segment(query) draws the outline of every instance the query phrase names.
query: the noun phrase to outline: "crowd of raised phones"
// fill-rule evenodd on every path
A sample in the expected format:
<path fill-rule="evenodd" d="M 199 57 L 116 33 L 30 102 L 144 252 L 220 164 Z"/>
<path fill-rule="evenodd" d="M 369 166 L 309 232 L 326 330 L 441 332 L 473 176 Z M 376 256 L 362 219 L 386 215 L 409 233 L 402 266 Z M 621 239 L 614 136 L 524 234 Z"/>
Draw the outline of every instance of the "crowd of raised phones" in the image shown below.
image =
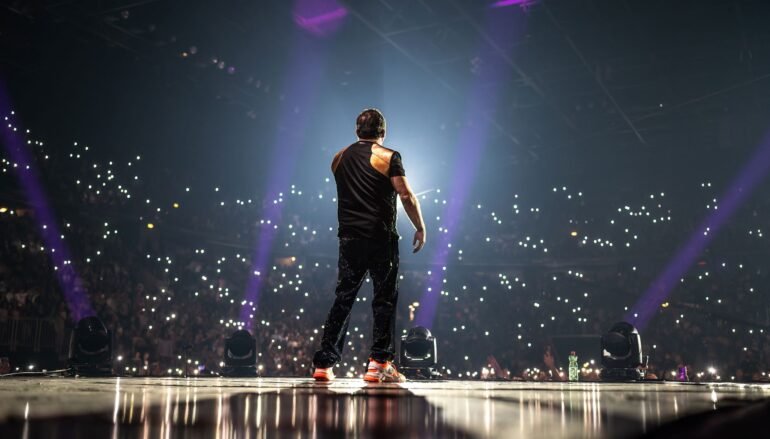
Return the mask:
<path fill-rule="evenodd" d="M 260 374 L 267 376 L 307 376 L 336 283 L 335 189 L 333 179 L 324 179 L 311 187 L 288 186 L 279 194 L 232 195 L 226 188 L 191 186 L 172 180 L 161 197 L 143 183 L 151 171 L 140 156 L 119 162 L 98 161 L 84 145 L 52 148 L 18 132 L 33 162 L 20 164 L 6 149 L 0 157 L 0 326 L 24 319 L 47 319 L 64 335 L 80 311 L 62 294 L 65 287 L 86 298 L 91 309 L 113 332 L 116 370 L 133 375 L 210 374 L 219 371 L 225 337 L 240 327 L 243 306 L 251 308 L 249 327 L 258 341 Z M 421 257 L 412 257 L 403 239 L 398 322 L 399 333 L 408 329 L 431 297 L 437 298 L 437 313 L 430 329 L 437 339 L 441 372 L 452 378 L 562 379 L 545 365 L 543 353 L 556 337 L 567 335 L 599 335 L 634 312 L 634 304 L 683 243 L 698 230 L 699 221 L 719 206 L 717 182 L 692 181 L 670 191 L 640 187 L 631 194 L 590 194 L 571 187 L 548 185 L 534 192 L 501 191 L 495 200 L 455 200 L 439 189 L 420 197 L 428 229 L 428 244 Z M 671 379 L 678 368 L 688 366 L 691 380 L 758 381 L 770 379 L 770 347 L 765 341 L 770 307 L 764 229 L 770 217 L 766 198 L 752 197 L 717 234 L 641 331 L 644 354 L 649 356 L 648 377 Z M 351 320 L 347 346 L 337 375 L 361 376 L 371 336 L 371 283 L 365 282 Z M 72 279 L 62 278 L 43 237 L 57 228 L 43 227 L 38 205 L 28 199 L 28 189 L 18 175 L 32 171 L 44 189 L 64 244 L 72 256 Z M 464 202 L 463 217 L 449 232 L 443 228 L 445 206 L 454 202 Z M 432 264 L 441 235 L 452 236 L 445 265 Z M 581 359 L 583 380 L 597 379 L 599 357 Z M 255 250 L 269 234 L 269 258 L 264 267 L 255 267 Z M 256 303 L 244 303 L 244 292 L 255 275 L 259 292 Z M 402 213 L 398 224 L 406 238 L 409 226 Z M 557 351 L 557 368 L 565 364 L 564 354 Z M 424 297 L 429 286 L 442 290 Z M 67 352 L 57 353 L 64 364 Z"/>

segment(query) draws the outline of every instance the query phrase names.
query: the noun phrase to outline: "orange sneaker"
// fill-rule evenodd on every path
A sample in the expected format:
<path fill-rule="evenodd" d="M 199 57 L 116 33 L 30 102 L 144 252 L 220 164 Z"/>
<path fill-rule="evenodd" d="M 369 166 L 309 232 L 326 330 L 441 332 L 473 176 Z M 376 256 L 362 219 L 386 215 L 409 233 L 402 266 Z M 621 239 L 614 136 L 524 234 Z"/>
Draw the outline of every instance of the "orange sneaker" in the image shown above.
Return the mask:
<path fill-rule="evenodd" d="M 398 383 L 407 381 L 404 375 L 400 374 L 395 367 L 390 361 L 384 363 L 370 358 L 367 371 L 363 379 L 368 382 L 393 382 Z"/>
<path fill-rule="evenodd" d="M 328 382 L 334 380 L 335 376 L 333 372 L 333 367 L 323 368 L 318 368 L 318 366 L 313 374 L 313 378 L 317 381 L 323 381 Z"/>

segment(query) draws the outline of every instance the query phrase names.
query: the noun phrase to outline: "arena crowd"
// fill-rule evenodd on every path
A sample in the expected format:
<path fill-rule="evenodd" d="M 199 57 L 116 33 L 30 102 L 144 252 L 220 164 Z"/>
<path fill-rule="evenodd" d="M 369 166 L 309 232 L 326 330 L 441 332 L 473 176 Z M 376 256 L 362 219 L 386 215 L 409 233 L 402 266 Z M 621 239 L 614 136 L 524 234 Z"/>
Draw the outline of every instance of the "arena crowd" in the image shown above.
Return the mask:
<path fill-rule="evenodd" d="M 4 129 L 21 138 L 33 161 L 21 163 L 4 149 L 0 158 L 0 327 L 20 319 L 50 319 L 63 334 L 84 311 L 65 299 L 64 289 L 74 291 L 113 332 L 117 371 L 133 375 L 210 374 L 219 371 L 225 336 L 246 325 L 258 340 L 260 373 L 271 376 L 307 376 L 336 282 L 335 186 L 331 177 L 307 188 L 292 184 L 275 194 L 232 195 L 233 190 L 170 180 L 162 196 L 144 183 L 150 171 L 140 155 L 119 161 L 102 160 L 86 145 L 56 143 L 55 149 L 15 125 L 14 115 L 7 115 Z M 437 338 L 441 370 L 448 378 L 561 380 L 551 353 L 554 337 L 569 335 L 599 335 L 634 312 L 634 304 L 683 243 L 698 230 L 700 219 L 719 207 L 719 190 L 727 183 L 701 180 L 670 188 L 637 187 L 633 193 L 591 195 L 577 188 L 553 184 L 525 191 L 506 190 L 490 205 L 488 200 L 466 201 L 455 230 L 446 231 L 444 213 L 453 199 L 439 189 L 420 195 L 428 228 L 427 258 L 409 259 L 409 243 L 403 239 L 398 326 L 405 333 L 425 306 L 425 291 L 433 285 L 441 285 L 432 332 Z M 687 366 L 692 380 L 770 381 L 770 345 L 765 343 L 770 296 L 763 225 L 770 220 L 767 197 L 752 197 L 719 233 L 641 331 L 644 353 L 649 356 L 648 376 L 672 380 L 678 367 Z M 370 283 L 367 279 L 354 310 L 340 375 L 359 376 L 364 372 L 371 334 Z M 27 172 L 42 183 L 57 226 L 44 225 L 39 206 L 29 200 L 21 175 Z M 68 249 L 73 276 L 62 276 L 47 244 L 54 229 L 62 234 L 55 241 Z M 446 265 L 432 266 L 430 248 L 451 232 Z M 583 380 L 597 379 L 599 357 L 580 359 Z M 268 258 L 263 268 L 255 265 L 257 249 L 268 244 Z M 250 282 L 259 290 L 255 301 L 243 301 Z M 399 218 L 402 235 L 410 236 L 405 218 Z"/>

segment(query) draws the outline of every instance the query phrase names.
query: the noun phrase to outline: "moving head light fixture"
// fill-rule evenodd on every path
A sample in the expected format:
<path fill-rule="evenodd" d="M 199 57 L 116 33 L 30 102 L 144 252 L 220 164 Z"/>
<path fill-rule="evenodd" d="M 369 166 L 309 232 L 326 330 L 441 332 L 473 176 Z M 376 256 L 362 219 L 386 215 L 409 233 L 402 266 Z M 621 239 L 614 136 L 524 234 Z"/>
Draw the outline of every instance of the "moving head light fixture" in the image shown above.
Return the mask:
<path fill-rule="evenodd" d="M 255 377 L 258 375 L 256 365 L 257 356 L 256 347 L 256 339 L 244 328 L 233 333 L 230 337 L 225 340 L 224 365 L 222 371 L 222 375 L 230 377 Z"/>
<path fill-rule="evenodd" d="M 641 336 L 632 324 L 625 322 L 619 322 L 612 326 L 608 333 L 602 336 L 601 340 L 602 352 L 602 364 L 601 379 L 608 381 L 638 381 L 643 380 L 647 363 L 642 354 Z"/>
<path fill-rule="evenodd" d="M 94 316 L 90 316 L 82 319 L 78 322 L 71 335 L 69 348 L 68 365 L 76 375 L 89 376 L 108 376 L 113 374 L 112 365 L 112 334 L 105 326 L 101 320 Z"/>
<path fill-rule="evenodd" d="M 437 370 L 437 343 L 436 338 L 432 336 L 431 332 L 425 327 L 418 326 L 410 329 L 401 339 L 399 364 L 401 369 L 405 376 L 411 379 L 431 379 L 440 378 L 441 374 Z"/>

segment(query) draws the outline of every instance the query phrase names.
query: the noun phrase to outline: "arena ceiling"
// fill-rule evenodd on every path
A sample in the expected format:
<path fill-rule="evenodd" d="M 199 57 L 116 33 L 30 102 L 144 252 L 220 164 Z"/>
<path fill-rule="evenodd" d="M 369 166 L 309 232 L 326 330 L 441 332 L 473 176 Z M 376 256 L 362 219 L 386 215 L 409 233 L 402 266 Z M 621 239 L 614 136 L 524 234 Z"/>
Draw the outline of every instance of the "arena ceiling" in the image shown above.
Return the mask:
<path fill-rule="evenodd" d="M 623 157 L 652 152 L 659 158 L 705 151 L 725 152 L 750 148 L 759 133 L 767 128 L 770 88 L 770 3 L 759 0 L 704 1 L 626 0 L 510 0 L 506 1 L 422 0 L 330 1 L 345 10 L 344 23 L 325 36 L 322 28 L 317 38 L 333 39 L 331 83 L 341 89 L 357 82 L 364 85 L 375 69 L 372 54 L 385 53 L 413 68 L 409 75 L 437 85 L 458 108 L 466 104 L 469 81 L 483 93 L 499 94 L 496 104 L 482 115 L 492 128 L 491 140 L 508 165 L 589 156 Z M 68 78 L 69 83 L 95 81 L 87 72 L 109 63 L 163 82 L 167 88 L 191 88 L 227 103 L 246 119 L 260 119 L 282 96 L 263 92 L 278 86 L 284 73 L 279 62 L 292 47 L 292 32 L 296 32 L 298 5 L 283 1 L 244 1 L 191 2 L 178 0 L 17 0 L 3 3 L 0 65 L 9 77 L 30 88 L 23 78 L 52 81 Z M 513 31 L 489 26 L 489 14 L 516 14 Z M 68 59 L 79 66 L 66 66 Z"/>

